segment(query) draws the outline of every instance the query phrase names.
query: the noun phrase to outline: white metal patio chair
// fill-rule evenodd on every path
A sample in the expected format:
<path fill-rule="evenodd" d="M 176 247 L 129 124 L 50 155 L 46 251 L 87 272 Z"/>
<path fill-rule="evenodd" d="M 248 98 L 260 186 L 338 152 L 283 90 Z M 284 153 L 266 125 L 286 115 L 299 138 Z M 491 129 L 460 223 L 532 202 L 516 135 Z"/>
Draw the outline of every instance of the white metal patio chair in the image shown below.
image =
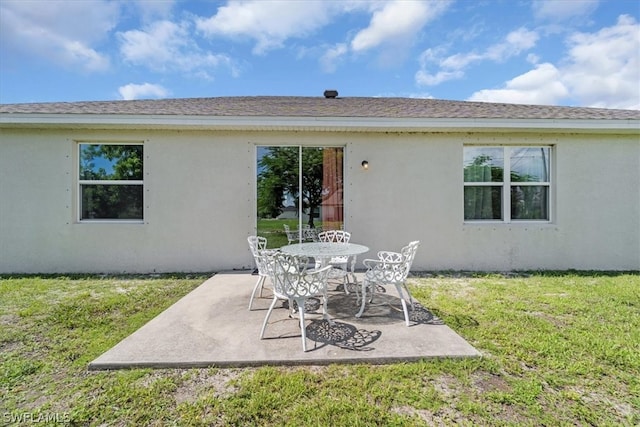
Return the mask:
<path fill-rule="evenodd" d="M 402 303 L 406 325 L 409 326 L 409 317 L 407 303 L 408 301 L 413 311 L 413 299 L 406 285 L 406 280 L 411 268 L 411 266 L 420 243 L 419 241 L 412 241 L 399 252 L 383 251 L 378 252 L 378 259 L 365 259 L 363 262 L 367 269 L 363 283 L 363 289 L 370 291 L 369 303 L 373 302 L 373 298 L 376 290 L 376 285 L 395 285 Z M 366 297 L 362 294 L 361 308 L 356 317 L 360 317 L 365 309 Z"/>
<path fill-rule="evenodd" d="M 303 225 L 300 230 L 291 230 L 288 224 L 283 224 L 283 227 L 288 240 L 288 244 L 293 244 L 301 242 L 314 242 L 318 241 L 318 233 L 322 231 L 321 227 L 312 228 L 308 225 Z"/>
<path fill-rule="evenodd" d="M 357 256 L 335 256 L 330 258 L 326 263 L 332 267 L 329 276 L 331 278 L 343 278 L 345 293 L 348 293 L 349 274 L 350 274 L 354 284 L 356 282 L 354 270 Z M 345 243 L 349 243 L 351 235 L 349 232 L 342 230 L 329 230 L 318 233 L 318 241 L 322 242 Z M 320 268 L 322 265 L 322 260 L 316 260 L 316 268 Z M 349 269 L 349 260 L 352 262 Z"/>
<path fill-rule="evenodd" d="M 288 244 L 292 244 L 299 243 L 300 238 L 299 234 L 297 230 L 291 230 L 290 228 L 287 224 L 283 224 L 283 227 L 285 231 L 286 237 L 287 235 Z"/>
<path fill-rule="evenodd" d="M 293 301 L 296 303 L 299 315 L 300 328 L 302 333 L 302 343 L 303 351 L 307 351 L 306 343 L 305 312 L 305 302 L 311 297 L 321 297 L 323 301 L 323 318 L 329 320 L 327 309 L 327 280 L 329 271 L 331 267 L 327 266 L 319 270 L 307 271 L 308 257 L 277 253 L 270 258 L 271 265 L 269 269 L 274 290 L 274 297 L 264 320 L 260 336 L 263 339 L 270 316 L 278 300 L 289 300 L 289 317 L 293 317 L 294 307 Z"/>
<path fill-rule="evenodd" d="M 249 310 L 251 310 L 253 301 L 258 288 L 260 289 L 260 295 L 262 298 L 262 292 L 267 278 L 270 278 L 269 266 L 270 268 L 269 258 L 279 250 L 271 249 L 266 249 L 267 245 L 267 239 L 260 236 L 250 236 L 247 238 L 250 249 L 254 258 L 258 274 L 258 279 L 252 291 L 249 304 Z"/>
<path fill-rule="evenodd" d="M 319 233 L 323 231 L 321 227 L 312 228 L 307 224 L 308 225 L 303 225 L 302 230 L 302 235 L 303 241 L 310 242 L 308 241 L 315 242 L 319 241 L 318 236 Z"/>

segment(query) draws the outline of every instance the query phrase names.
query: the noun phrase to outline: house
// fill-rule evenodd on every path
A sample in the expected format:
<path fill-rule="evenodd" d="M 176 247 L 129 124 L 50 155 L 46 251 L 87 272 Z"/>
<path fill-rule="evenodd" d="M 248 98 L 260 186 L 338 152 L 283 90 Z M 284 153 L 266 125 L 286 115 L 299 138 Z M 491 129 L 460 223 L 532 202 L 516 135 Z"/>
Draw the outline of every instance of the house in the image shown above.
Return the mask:
<path fill-rule="evenodd" d="M 258 214 L 277 217 L 277 203 L 267 200 L 284 181 L 269 184 L 263 172 L 269 169 L 282 178 L 292 172 L 303 188 L 289 191 L 313 204 L 331 203 L 317 212 L 331 212 L 331 218 L 315 218 L 326 226 L 344 228 L 352 233 L 352 240 L 372 249 L 361 258 L 373 256 L 379 250 L 397 250 L 412 239 L 423 242 L 414 261 L 414 270 L 463 270 L 494 271 L 546 269 L 640 270 L 640 111 L 466 102 L 428 99 L 329 97 L 236 97 L 90 102 L 11 104 L 0 105 L 0 273 L 213 271 L 250 268 L 253 262 L 245 237 L 256 233 Z M 308 159 L 322 170 L 320 179 L 306 183 Z M 293 159 L 268 166 L 259 151 L 269 159 Z M 276 164 L 285 164 L 295 169 L 277 173 Z"/>

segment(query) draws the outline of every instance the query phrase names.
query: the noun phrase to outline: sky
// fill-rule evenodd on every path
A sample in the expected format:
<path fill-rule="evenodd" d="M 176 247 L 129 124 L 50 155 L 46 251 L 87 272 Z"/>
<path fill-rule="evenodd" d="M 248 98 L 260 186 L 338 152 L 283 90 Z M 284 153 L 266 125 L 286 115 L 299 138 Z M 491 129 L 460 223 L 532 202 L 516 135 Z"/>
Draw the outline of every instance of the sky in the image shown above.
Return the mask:
<path fill-rule="evenodd" d="M 0 0 L 0 104 L 14 103 L 273 95 L 284 96 L 322 96 L 325 89 L 336 89 L 341 97 L 404 97 L 528 104 L 640 109 L 640 0 L 250 0 L 208 1 L 136 0 Z"/>

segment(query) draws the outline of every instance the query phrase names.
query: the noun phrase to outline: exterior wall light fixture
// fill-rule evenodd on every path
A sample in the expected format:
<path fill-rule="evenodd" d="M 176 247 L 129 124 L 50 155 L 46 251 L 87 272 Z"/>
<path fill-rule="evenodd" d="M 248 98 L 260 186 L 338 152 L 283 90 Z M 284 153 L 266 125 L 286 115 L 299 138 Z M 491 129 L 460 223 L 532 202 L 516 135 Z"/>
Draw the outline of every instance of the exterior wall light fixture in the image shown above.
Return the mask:
<path fill-rule="evenodd" d="M 361 163 L 362 167 L 364 170 L 368 170 L 369 166 L 369 162 L 367 160 L 363 160 Z"/>

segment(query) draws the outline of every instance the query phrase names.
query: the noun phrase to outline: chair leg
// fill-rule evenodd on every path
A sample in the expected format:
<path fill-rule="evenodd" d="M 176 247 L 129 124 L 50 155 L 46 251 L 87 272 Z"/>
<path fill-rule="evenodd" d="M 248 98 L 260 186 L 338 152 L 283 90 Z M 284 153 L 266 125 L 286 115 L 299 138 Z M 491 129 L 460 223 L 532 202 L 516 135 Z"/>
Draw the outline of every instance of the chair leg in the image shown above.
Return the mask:
<path fill-rule="evenodd" d="M 414 301 L 410 292 L 407 286 L 406 282 L 402 284 L 402 285 L 406 292 L 409 298 L 409 302 L 411 305 L 413 310 Z"/>
<path fill-rule="evenodd" d="M 349 275 L 348 271 L 345 271 L 344 275 L 343 273 L 343 282 L 344 290 L 346 295 L 349 295 L 348 284 L 349 286 L 349 279 L 348 275 Z"/>
<path fill-rule="evenodd" d="M 396 284 L 397 291 L 401 300 L 405 317 L 406 326 L 410 326 L 409 322 L 408 307 L 407 309 L 406 299 L 404 295 L 405 291 L 408 297 L 411 308 L 413 311 L 414 307 L 413 299 L 408 289 L 404 283 L 402 284 Z M 404 292 L 402 291 L 404 287 Z"/>
<path fill-rule="evenodd" d="M 354 282 L 354 289 L 356 296 L 356 304 L 358 300 L 359 302 L 360 296 L 360 292 L 358 288 L 358 284 L 357 279 L 356 281 L 354 276 L 353 280 L 354 278 L 353 284 Z"/>
<path fill-rule="evenodd" d="M 265 330 L 268 323 L 269 318 L 275 305 L 278 299 L 274 296 L 273 300 L 269 308 L 266 316 L 264 320 L 260 336 L 260 339 L 263 339 Z"/>
<path fill-rule="evenodd" d="M 348 278 L 347 282 L 353 283 L 356 295 L 358 295 L 357 284 L 357 279 L 354 271 L 349 272 L 351 273 L 347 273 L 347 275 L 350 275 L 350 281 Z M 347 293 L 349 293 L 348 290 Z"/>
<path fill-rule="evenodd" d="M 323 301 L 323 319 L 327 321 L 331 326 L 335 325 L 335 322 L 331 318 L 328 313 L 328 307 L 327 309 L 328 301 L 328 293 L 327 295 L 326 291 L 322 297 Z"/>
<path fill-rule="evenodd" d="M 369 287 L 371 296 L 370 295 L 369 303 L 373 303 L 373 299 L 376 291 L 376 282 L 371 282 Z"/>
<path fill-rule="evenodd" d="M 258 280 L 254 286 L 251 296 L 249 304 L 249 310 L 253 309 L 252 308 L 252 303 L 254 299 L 257 290 L 259 286 L 261 289 L 261 294 L 262 292 L 262 287 L 264 284 L 266 277 L 264 276 L 260 276 Z"/>
<path fill-rule="evenodd" d="M 351 280 L 356 286 L 356 294 L 358 293 L 357 288 L 357 280 L 355 274 L 355 267 L 357 256 L 353 256 L 344 266 L 345 276 L 345 292 L 348 296 L 349 292 L 348 288 L 349 280 L 349 275 L 351 275 Z"/>
<path fill-rule="evenodd" d="M 304 316 L 305 311 L 304 306 L 304 300 L 300 301 L 297 300 L 298 304 L 299 318 L 302 337 L 302 342 L 303 352 L 307 352 L 306 343 L 306 332 Z"/>
<path fill-rule="evenodd" d="M 263 278 L 262 282 L 260 286 L 260 293 L 259 295 L 261 299 L 263 296 L 263 292 L 265 285 L 267 277 L 265 276 L 263 276 Z"/>
<path fill-rule="evenodd" d="M 354 288 L 356 295 L 356 301 L 358 301 L 360 297 L 360 292 L 358 288 L 358 282 L 357 278 L 355 274 L 355 270 L 353 267 L 351 273 L 354 286 Z M 364 278 L 363 281 L 364 283 Z"/>
<path fill-rule="evenodd" d="M 366 290 L 369 283 L 365 280 L 367 279 L 363 279 L 361 291 L 362 291 L 361 302 L 361 306 L 360 310 L 356 315 L 357 319 L 361 317 L 365 309 L 366 301 Z"/>
<path fill-rule="evenodd" d="M 298 303 L 297 300 L 295 300 L 291 298 L 289 298 L 288 301 L 289 308 L 289 312 L 288 314 L 289 318 L 294 318 L 295 311 L 294 302 L 295 301 L 297 306 Z"/>
<path fill-rule="evenodd" d="M 410 326 L 409 319 L 408 311 L 406 302 L 403 297 L 402 299 L 401 297 L 401 302 L 403 307 L 403 311 L 404 313 L 406 326 Z"/>

